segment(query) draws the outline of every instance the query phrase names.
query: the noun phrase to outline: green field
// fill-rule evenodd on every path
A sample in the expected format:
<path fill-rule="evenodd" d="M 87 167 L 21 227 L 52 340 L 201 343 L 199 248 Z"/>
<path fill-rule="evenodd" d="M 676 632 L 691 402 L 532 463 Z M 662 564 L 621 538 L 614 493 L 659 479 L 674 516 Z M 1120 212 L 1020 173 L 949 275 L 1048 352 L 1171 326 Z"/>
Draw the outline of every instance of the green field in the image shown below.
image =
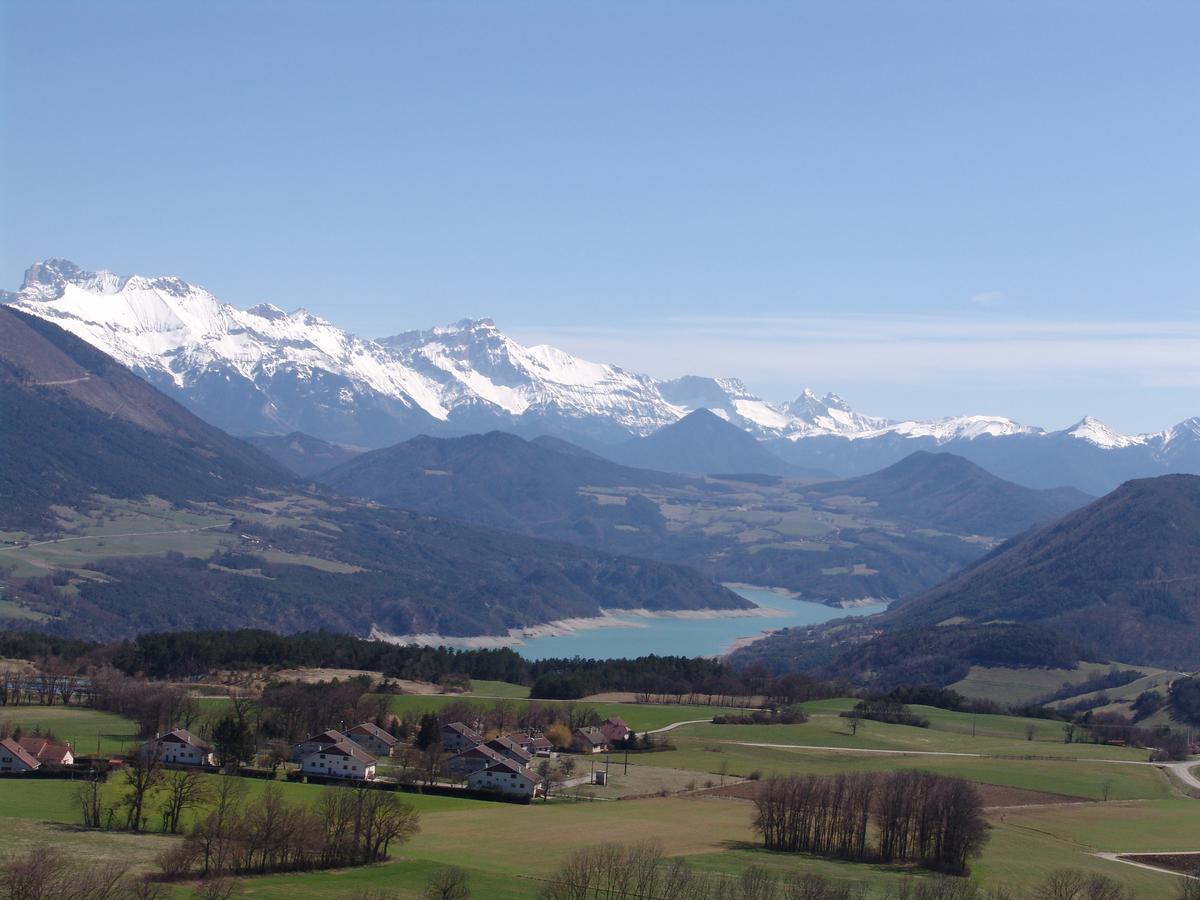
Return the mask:
<path fill-rule="evenodd" d="M 684 855 L 699 869 L 733 875 L 754 864 L 784 874 L 815 870 L 835 879 L 867 883 L 878 893 L 910 874 L 904 868 L 839 862 L 756 850 L 750 825 L 753 807 L 745 801 L 678 797 L 614 802 L 533 804 L 527 807 L 405 795 L 422 813 L 422 832 L 388 863 L 364 868 L 243 879 L 246 896 L 272 898 L 327 897 L 383 889 L 414 897 L 430 872 L 442 865 L 461 865 L 468 870 L 476 897 L 527 898 L 573 849 L 608 839 L 628 841 L 650 838 L 661 840 L 668 855 Z M 1135 890 L 1143 900 L 1171 897 L 1175 879 L 1097 858 L 1093 852 L 1193 849 L 1200 831 L 1200 802 L 1167 798 L 1155 800 L 1017 808 L 990 812 L 991 837 L 983 855 L 974 866 L 974 877 L 985 885 L 1003 884 L 1017 891 L 1037 882 L 1049 871 L 1066 866 L 1108 874 Z M 148 870 L 154 854 L 175 839 L 150 834 L 141 836 L 97 833 L 64 828 L 75 820 L 68 782 L 0 782 L 1 827 L 0 852 L 24 848 L 53 837 L 84 856 L 119 858 Z M 280 785 L 290 799 L 316 799 L 327 787 Z M 262 790 L 261 783 L 246 781 L 249 790 Z"/>
<path fill-rule="evenodd" d="M 1081 684 L 1089 679 L 1106 673 L 1116 664 L 1104 663 L 1082 662 L 1072 669 L 1013 668 L 972 666 L 967 676 L 949 687 L 967 697 L 989 699 L 1000 703 L 1013 704 L 1031 703 L 1061 688 L 1066 684 Z M 1163 670 L 1148 667 L 1117 664 L 1118 669 L 1132 668 L 1142 670 L 1151 680 L 1163 674 Z M 1125 694 L 1130 688 L 1109 688 L 1110 695 Z"/>
<path fill-rule="evenodd" d="M 529 687 L 507 682 L 472 679 L 470 695 L 485 697 L 497 697 L 509 699 L 527 699 L 529 695 Z"/>
<path fill-rule="evenodd" d="M 1141 751 L 1062 742 L 1053 723 L 917 708 L 932 721 L 928 730 L 868 722 L 853 736 L 837 713 L 851 706 L 848 699 L 805 704 L 813 718 L 802 726 L 683 726 L 671 733 L 675 750 L 630 755 L 630 772 L 625 774 L 623 754 L 612 756 L 612 787 L 590 789 L 598 797 L 707 785 L 719 785 L 753 773 L 828 773 L 921 768 L 986 784 L 1048 792 L 1089 801 L 990 809 L 991 838 L 972 876 L 987 886 L 1002 884 L 1019 891 L 1064 865 L 1107 874 L 1133 889 L 1140 900 L 1172 897 L 1176 879 L 1096 857 L 1093 853 L 1200 848 L 1200 802 L 1178 797 L 1157 767 L 1119 759 Z M 385 890 L 416 897 L 430 872 L 450 863 L 467 869 L 475 897 L 523 898 L 535 895 L 542 882 L 576 848 L 609 840 L 661 839 L 668 855 L 686 855 L 696 868 L 733 877 L 752 864 L 783 874 L 814 870 L 834 879 L 866 883 L 875 897 L 913 872 L 903 868 L 841 862 L 757 850 L 751 828 L 752 803 L 702 794 L 578 803 L 564 799 L 524 806 L 412 794 L 402 795 L 422 813 L 422 831 L 386 864 L 326 872 L 244 878 L 245 896 L 297 900 Z M 84 858 L 121 860 L 137 871 L 153 871 L 155 856 L 178 838 L 79 830 L 72 782 L 0 780 L 0 855 L 53 841 Z M 22 707 L 11 710 L 23 724 L 43 717 L 59 733 L 132 734 L 133 724 L 116 716 L 77 709 Z M 641 729 L 711 714 L 707 708 L 608 703 L 592 705 L 603 715 L 617 713 Z M 287 800 L 310 803 L 336 788 L 276 782 Z M 429 709 L 453 701 L 454 697 L 403 695 L 391 699 Z M 264 781 L 244 779 L 250 802 L 266 788 Z M 1051 729 L 1031 742 L 1024 739 L 1027 723 Z M 120 774 L 104 788 L 110 800 L 123 793 Z M 828 750 L 751 744 L 811 744 Z M 221 706 L 213 700 L 205 712 L 216 713 Z M 900 753 L 854 752 L 896 748 Z"/>
<path fill-rule="evenodd" d="M 708 718 L 729 711 L 718 707 L 683 705 L 658 705 L 629 703 L 580 701 L 570 701 L 579 709 L 594 709 L 602 719 L 612 716 L 621 716 L 633 730 L 654 730 L 679 721 Z M 537 702 L 549 705 L 561 705 L 562 701 L 512 699 L 503 701 L 474 697 L 470 695 L 406 695 L 389 695 L 389 709 L 400 716 L 406 713 L 420 714 L 425 711 L 434 711 L 455 703 L 467 703 L 484 708 L 493 706 L 498 702 L 509 702 L 517 706 L 531 702 Z M 476 685 L 488 682 L 474 682 L 472 687 L 479 691 Z"/>
<path fill-rule="evenodd" d="M 118 715 L 84 708 L 56 706 L 51 707 L 32 705 L 24 706 L 0 707 L 0 721 L 19 727 L 24 734 L 51 733 L 59 742 L 69 742 L 77 755 L 91 755 L 98 752 L 104 756 L 127 752 L 136 741 L 137 729 L 135 723 Z"/>

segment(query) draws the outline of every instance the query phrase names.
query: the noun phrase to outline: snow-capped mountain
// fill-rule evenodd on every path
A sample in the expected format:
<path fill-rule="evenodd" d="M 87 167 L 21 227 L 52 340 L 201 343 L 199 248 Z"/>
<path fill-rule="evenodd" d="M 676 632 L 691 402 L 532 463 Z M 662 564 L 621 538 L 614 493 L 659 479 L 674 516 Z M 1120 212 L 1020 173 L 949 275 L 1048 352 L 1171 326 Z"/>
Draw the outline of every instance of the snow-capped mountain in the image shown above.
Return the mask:
<path fill-rule="evenodd" d="M 998 456 L 993 472 L 1043 487 L 1042 463 L 1014 464 L 1030 446 L 1061 459 L 1099 451 L 1124 462 L 1120 473 L 1153 474 L 1155 467 L 1200 465 L 1200 418 L 1155 435 L 1121 435 L 1090 417 L 1061 432 L 1049 432 L 999 417 L 972 415 L 932 421 L 899 421 L 860 414 L 834 393 L 820 397 L 807 389 L 791 402 L 776 404 L 754 395 L 737 379 L 694 376 L 662 381 L 612 365 L 587 361 L 546 345 L 524 346 L 508 337 L 486 318 L 372 340 L 358 337 L 302 309 L 289 312 L 267 303 L 243 311 L 176 277 L 119 276 L 109 272 L 87 272 L 67 260 L 51 259 L 31 266 L 19 291 L 0 294 L 1 301 L 60 325 L 125 364 L 211 422 L 237 435 L 301 432 L 345 444 L 379 447 L 422 433 L 458 434 L 503 428 L 528 434 L 549 433 L 601 446 L 652 433 L 698 409 L 706 408 L 766 443 L 789 462 L 846 475 L 886 465 L 912 450 L 934 446 L 962 453 L 985 465 L 980 456 Z M 1054 484 L 1080 483 L 1067 476 Z"/>

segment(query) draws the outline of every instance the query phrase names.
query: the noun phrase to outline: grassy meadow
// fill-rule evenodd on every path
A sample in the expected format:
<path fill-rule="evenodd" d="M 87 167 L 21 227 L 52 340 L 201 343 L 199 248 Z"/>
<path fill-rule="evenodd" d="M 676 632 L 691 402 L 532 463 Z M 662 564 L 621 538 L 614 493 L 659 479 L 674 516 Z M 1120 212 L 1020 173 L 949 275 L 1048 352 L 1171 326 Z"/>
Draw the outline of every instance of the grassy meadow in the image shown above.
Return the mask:
<path fill-rule="evenodd" d="M 802 725 L 743 726 L 685 725 L 671 732 L 674 750 L 632 755 L 627 775 L 622 755 L 612 756 L 612 787 L 590 789 L 597 802 L 561 798 L 526 806 L 412 794 L 403 795 L 421 814 L 422 832 L 383 865 L 325 872 L 244 878 L 245 896 L 294 900 L 386 890 L 415 898 L 433 870 L 450 863 L 466 868 L 476 897 L 528 898 L 575 848 L 608 840 L 659 839 L 669 855 L 685 855 L 696 868 L 733 875 L 754 864 L 784 874 L 815 870 L 831 878 L 866 883 L 876 896 L 905 877 L 927 877 L 901 867 L 849 863 L 761 851 L 755 844 L 752 803 L 706 790 L 755 773 L 828 773 L 920 768 L 992 785 L 1058 795 L 988 809 L 991 839 L 971 876 L 984 885 L 1004 884 L 1016 890 L 1032 885 L 1053 869 L 1067 866 L 1114 876 L 1145 899 L 1171 897 L 1177 879 L 1096 857 L 1099 852 L 1200 849 L 1200 802 L 1178 796 L 1160 770 L 1131 758 L 1145 754 L 1120 748 L 1065 743 L 1053 723 L 917 708 L 932 723 L 928 730 L 867 721 L 854 736 L 839 715 L 852 701 L 836 700 L 807 704 L 811 721 Z M 179 838 L 81 830 L 71 781 L 0 780 L 0 855 L 53 841 L 86 858 L 120 860 L 136 871 L 153 871 L 155 856 Z M 25 727 L 39 721 L 59 735 L 100 735 L 102 741 L 133 734 L 132 722 L 82 709 L 22 707 L 8 712 Z M 602 715 L 619 714 L 640 729 L 712 714 L 707 708 L 609 703 L 594 705 Z M 315 802 L 328 787 L 278 782 L 277 787 L 290 801 Z M 455 697 L 403 695 L 391 699 L 399 707 L 436 708 Z M 262 781 L 243 780 L 250 803 L 266 788 Z M 114 776 L 104 790 L 110 800 L 122 795 L 121 776 Z M 642 791 L 666 790 L 670 796 L 616 800 Z M 1047 728 L 1031 742 L 1024 735 L 1029 723 Z"/>

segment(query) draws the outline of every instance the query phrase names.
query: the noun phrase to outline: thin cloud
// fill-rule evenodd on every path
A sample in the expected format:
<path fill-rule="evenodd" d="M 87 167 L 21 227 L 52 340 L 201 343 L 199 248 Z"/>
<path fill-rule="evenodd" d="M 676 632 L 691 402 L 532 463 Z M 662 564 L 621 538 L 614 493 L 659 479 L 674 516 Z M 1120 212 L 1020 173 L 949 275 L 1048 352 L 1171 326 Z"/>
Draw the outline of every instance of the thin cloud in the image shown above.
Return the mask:
<path fill-rule="evenodd" d="M 1117 381 L 1145 386 L 1190 384 L 1200 378 L 1200 321 L 979 320 L 953 317 L 844 315 L 784 317 L 690 317 L 651 320 L 622 327 L 513 329 L 521 339 L 554 345 L 581 356 L 668 378 L 684 374 L 735 375 L 752 384 L 790 385 L 880 382 L 935 385 L 948 379 L 1035 386 L 1053 378 L 1058 383 L 1102 384 Z"/>
<path fill-rule="evenodd" d="M 995 306 L 1001 304 L 1006 298 L 1005 293 L 1000 291 L 985 291 L 974 294 L 969 298 L 969 302 L 977 306 Z"/>

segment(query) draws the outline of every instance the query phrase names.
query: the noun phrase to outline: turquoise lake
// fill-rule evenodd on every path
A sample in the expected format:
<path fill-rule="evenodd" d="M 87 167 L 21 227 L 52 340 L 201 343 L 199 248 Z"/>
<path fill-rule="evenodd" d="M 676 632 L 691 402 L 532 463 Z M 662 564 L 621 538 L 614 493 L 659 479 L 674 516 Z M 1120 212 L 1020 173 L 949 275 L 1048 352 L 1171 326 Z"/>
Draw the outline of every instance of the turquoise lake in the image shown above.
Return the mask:
<path fill-rule="evenodd" d="M 818 624 L 837 618 L 868 615 L 886 610 L 886 604 L 843 609 L 793 598 L 762 588 L 735 587 L 730 589 L 761 607 L 778 611 L 777 615 L 761 615 L 731 618 L 695 619 L 664 617 L 621 617 L 630 627 L 608 627 L 582 630 L 569 635 L 529 638 L 513 649 L 530 659 L 542 659 L 551 657 L 632 658 L 652 654 L 664 655 L 707 656 L 725 653 L 736 640 L 756 636 L 767 630 L 796 626 Z"/>

